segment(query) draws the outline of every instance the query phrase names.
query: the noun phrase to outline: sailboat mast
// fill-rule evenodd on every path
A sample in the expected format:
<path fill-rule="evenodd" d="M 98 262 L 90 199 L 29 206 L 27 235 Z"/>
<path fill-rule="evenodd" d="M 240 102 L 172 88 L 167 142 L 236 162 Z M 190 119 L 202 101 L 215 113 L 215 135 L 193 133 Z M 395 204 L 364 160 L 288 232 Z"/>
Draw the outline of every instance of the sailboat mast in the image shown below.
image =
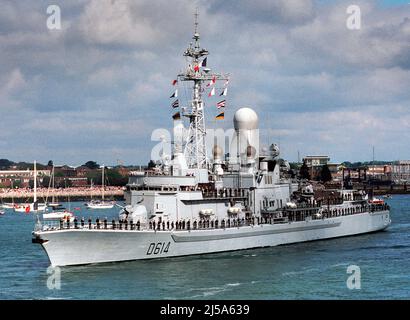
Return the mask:
<path fill-rule="evenodd" d="M 34 203 L 38 202 L 37 201 L 37 174 L 36 165 L 36 161 L 34 161 Z"/>
<path fill-rule="evenodd" d="M 104 164 L 102 167 L 102 200 L 104 200 L 104 184 L 105 186 L 104 181 Z"/>
<path fill-rule="evenodd" d="M 14 207 L 14 184 L 12 179 L 11 182 L 12 194 L 11 192 L 12 196 L 12 203 Z"/>
<path fill-rule="evenodd" d="M 54 172 L 55 168 L 54 170 L 54 166 L 53 164 L 52 171 L 52 203 L 55 203 L 55 196 L 54 194 L 55 188 Z"/>

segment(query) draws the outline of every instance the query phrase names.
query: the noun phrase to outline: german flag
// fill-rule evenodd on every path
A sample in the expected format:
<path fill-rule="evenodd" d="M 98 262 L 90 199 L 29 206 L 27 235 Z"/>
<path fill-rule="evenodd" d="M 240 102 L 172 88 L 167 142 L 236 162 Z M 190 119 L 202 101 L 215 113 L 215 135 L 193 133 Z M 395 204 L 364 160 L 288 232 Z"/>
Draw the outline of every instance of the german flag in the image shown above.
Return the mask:
<path fill-rule="evenodd" d="M 175 113 L 172 117 L 173 119 L 174 120 L 180 120 L 181 118 L 180 112 Z"/>
<path fill-rule="evenodd" d="M 224 120 L 224 112 L 222 112 L 216 116 L 215 119 L 218 120 Z"/>

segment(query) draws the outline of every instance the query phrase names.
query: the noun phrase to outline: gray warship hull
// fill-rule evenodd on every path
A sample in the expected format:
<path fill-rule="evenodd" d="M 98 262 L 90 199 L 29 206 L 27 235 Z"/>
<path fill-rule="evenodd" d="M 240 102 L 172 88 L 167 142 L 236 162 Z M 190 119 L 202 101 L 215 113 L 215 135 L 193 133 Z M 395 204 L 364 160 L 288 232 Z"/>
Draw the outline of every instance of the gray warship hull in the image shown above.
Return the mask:
<path fill-rule="evenodd" d="M 147 259 L 153 259 L 220 252 L 273 246 L 356 235 L 384 230 L 390 225 L 390 218 L 389 211 L 381 210 L 331 218 L 294 222 L 290 223 L 264 224 L 227 228 L 192 230 L 157 231 L 151 230 L 111 230 L 82 228 L 42 232 L 35 232 L 36 239 L 41 239 L 42 245 L 48 256 L 52 266 L 64 266 Z"/>

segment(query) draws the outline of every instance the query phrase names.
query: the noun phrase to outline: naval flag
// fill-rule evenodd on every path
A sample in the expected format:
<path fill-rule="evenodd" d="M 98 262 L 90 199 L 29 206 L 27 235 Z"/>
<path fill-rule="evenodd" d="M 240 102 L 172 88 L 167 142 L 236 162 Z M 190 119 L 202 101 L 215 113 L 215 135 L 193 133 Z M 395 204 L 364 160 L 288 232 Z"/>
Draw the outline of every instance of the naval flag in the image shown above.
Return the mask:
<path fill-rule="evenodd" d="M 215 95 L 215 88 L 212 88 L 212 89 L 208 95 L 210 97 Z"/>
<path fill-rule="evenodd" d="M 176 100 L 172 103 L 172 107 L 174 108 L 178 108 L 179 106 L 179 100 L 178 99 Z"/>
<path fill-rule="evenodd" d="M 213 86 L 216 82 L 216 77 L 213 77 L 211 81 L 207 84 L 207 87 Z"/>
<path fill-rule="evenodd" d="M 226 96 L 227 94 L 227 88 L 223 88 L 225 89 L 221 92 L 220 96 Z"/>
<path fill-rule="evenodd" d="M 226 100 L 223 100 L 217 103 L 217 108 L 219 109 L 223 107 L 225 107 Z"/>
<path fill-rule="evenodd" d="M 201 62 L 200 66 L 202 67 L 206 67 L 207 65 L 207 57 L 205 57 Z"/>
<path fill-rule="evenodd" d="M 178 89 L 176 89 L 174 93 L 170 96 L 170 98 L 174 98 L 178 97 Z"/>
<path fill-rule="evenodd" d="M 224 118 L 224 112 L 222 112 L 216 116 L 215 119 L 218 120 L 223 120 Z"/>

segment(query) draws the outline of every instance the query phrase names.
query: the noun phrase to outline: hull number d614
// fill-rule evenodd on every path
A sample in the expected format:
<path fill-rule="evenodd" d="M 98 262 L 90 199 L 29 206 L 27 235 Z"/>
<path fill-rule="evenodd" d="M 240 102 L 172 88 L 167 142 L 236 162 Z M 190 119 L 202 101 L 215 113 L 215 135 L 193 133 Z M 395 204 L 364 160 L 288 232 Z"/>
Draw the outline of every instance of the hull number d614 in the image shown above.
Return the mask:
<path fill-rule="evenodd" d="M 155 255 L 165 253 L 169 252 L 168 251 L 170 246 L 170 242 L 166 243 L 167 242 L 160 242 L 158 243 L 150 243 L 146 255 L 150 255 L 154 254 Z"/>

